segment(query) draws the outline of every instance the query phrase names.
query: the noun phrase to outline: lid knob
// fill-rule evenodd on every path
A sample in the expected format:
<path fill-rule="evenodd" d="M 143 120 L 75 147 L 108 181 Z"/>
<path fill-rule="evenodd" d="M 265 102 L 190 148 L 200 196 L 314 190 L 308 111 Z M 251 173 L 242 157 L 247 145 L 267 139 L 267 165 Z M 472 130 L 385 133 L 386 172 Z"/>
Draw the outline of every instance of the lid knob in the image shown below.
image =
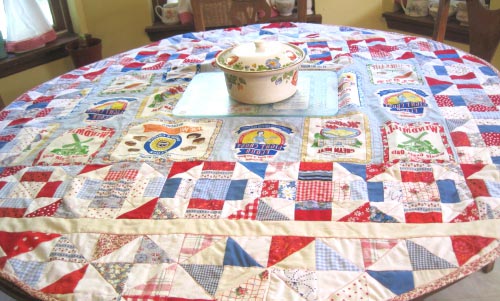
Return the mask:
<path fill-rule="evenodd" d="M 258 53 L 262 53 L 266 51 L 265 46 L 265 42 L 263 41 L 255 41 L 254 44 L 255 42 L 256 52 Z"/>

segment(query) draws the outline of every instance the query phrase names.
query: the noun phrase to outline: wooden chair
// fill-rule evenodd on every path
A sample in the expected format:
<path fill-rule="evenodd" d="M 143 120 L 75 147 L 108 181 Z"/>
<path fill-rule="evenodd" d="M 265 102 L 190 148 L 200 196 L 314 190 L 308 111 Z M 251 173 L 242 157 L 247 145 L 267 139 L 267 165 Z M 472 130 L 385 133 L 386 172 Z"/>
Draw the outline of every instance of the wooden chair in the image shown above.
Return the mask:
<path fill-rule="evenodd" d="M 468 17 L 469 25 L 469 35 L 470 53 L 482 58 L 487 61 L 491 62 L 500 40 L 500 9 L 494 10 L 489 10 L 482 6 L 478 0 L 467 0 Z"/>
<path fill-rule="evenodd" d="M 298 15 L 297 21 L 300 22 L 307 22 L 307 0 L 297 0 L 297 17 Z"/>
<path fill-rule="evenodd" d="M 470 53 L 490 62 L 500 41 L 500 9 L 496 10 L 489 10 L 482 6 L 479 0 L 466 0 L 468 12 L 469 34 Z M 443 41 L 446 31 L 446 27 L 448 16 L 448 12 L 450 0 L 440 0 L 437 16 L 434 27 L 433 39 L 437 41 Z"/>
<path fill-rule="evenodd" d="M 440 0 L 439 3 L 437 16 L 434 24 L 433 39 L 440 42 L 443 42 L 444 40 L 448 18 L 448 14 L 449 10 L 450 0 Z"/>
<path fill-rule="evenodd" d="M 270 18 L 271 12 L 271 8 L 266 0 L 191 0 L 191 4 L 193 12 L 195 31 L 203 31 L 209 28 L 218 28 L 234 26 L 241 26 L 249 24 L 264 23 Z"/>

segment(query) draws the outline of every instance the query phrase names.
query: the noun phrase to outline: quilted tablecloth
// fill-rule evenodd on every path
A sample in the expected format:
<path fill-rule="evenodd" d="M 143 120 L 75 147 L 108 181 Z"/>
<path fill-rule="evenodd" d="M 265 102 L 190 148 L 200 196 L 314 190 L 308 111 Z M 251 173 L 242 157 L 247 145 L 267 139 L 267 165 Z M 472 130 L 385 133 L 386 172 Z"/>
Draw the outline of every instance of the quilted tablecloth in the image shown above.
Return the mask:
<path fill-rule="evenodd" d="M 357 28 L 294 23 L 276 23 L 184 34 L 156 42 L 72 71 L 26 92 L 0 113 L 0 276 L 43 300 L 408 300 L 441 288 L 481 268 L 500 256 L 500 77 L 495 67 L 465 52 L 425 38 Z M 313 70 L 335 74 L 339 111 L 334 116 L 210 116 L 181 118 L 171 113 L 197 73 L 218 72 L 213 60 L 220 51 L 237 44 L 258 39 L 289 42 L 303 49 L 307 55 L 299 73 Z"/>

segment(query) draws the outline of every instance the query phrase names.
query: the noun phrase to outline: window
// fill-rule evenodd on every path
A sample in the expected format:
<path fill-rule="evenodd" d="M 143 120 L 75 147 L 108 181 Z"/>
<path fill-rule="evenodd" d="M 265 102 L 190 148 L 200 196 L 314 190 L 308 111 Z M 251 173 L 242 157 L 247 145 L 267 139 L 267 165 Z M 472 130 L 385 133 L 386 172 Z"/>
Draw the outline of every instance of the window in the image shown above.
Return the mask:
<path fill-rule="evenodd" d="M 71 21 L 69 16 L 69 12 L 66 0 L 35 0 L 39 5 L 44 15 L 48 22 L 52 25 L 56 32 L 60 33 L 68 31 L 71 32 L 73 31 Z M 6 29 L 6 20 L 9 16 L 5 16 L 5 13 L 3 5 L 3 1 L 0 1 L 0 29 L 5 37 Z"/>
<path fill-rule="evenodd" d="M 9 54 L 7 58 L 0 60 L 0 78 L 61 58 L 67 56 L 64 46 L 69 42 L 77 39 L 77 35 L 73 31 L 67 0 L 34 0 L 39 3 L 44 15 L 57 33 L 58 36 L 57 40 L 49 43 L 44 47 L 24 53 L 18 54 Z M 0 0 L 0 28 L 5 38 L 6 28 L 6 18 L 3 5 L 3 0 Z"/>

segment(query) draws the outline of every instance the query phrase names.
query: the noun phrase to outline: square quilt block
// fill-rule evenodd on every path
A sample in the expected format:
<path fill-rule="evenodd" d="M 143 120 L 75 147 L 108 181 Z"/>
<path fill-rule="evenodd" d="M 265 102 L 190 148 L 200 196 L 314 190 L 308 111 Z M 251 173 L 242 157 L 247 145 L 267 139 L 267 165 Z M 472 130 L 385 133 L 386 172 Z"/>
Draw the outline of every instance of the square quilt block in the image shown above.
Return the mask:
<path fill-rule="evenodd" d="M 151 119 L 145 122 L 130 124 L 121 137 L 116 143 L 110 153 L 105 159 L 113 162 L 128 161 L 145 161 L 161 163 L 168 161 L 191 161 L 204 160 L 211 154 L 214 144 L 222 123 L 220 120 L 196 120 L 168 121 Z"/>
<path fill-rule="evenodd" d="M 179 178 L 172 178 L 170 179 L 166 179 L 166 181 L 164 181 L 164 184 L 160 191 L 159 196 L 161 198 L 174 198 L 176 195 L 178 189 L 183 179 Z"/>
<path fill-rule="evenodd" d="M 327 162 L 336 161 L 343 162 L 366 163 L 370 161 L 371 157 L 371 137 L 367 115 L 360 113 L 353 113 L 334 117 L 312 118 L 307 118 L 305 122 L 302 152 L 302 161 L 308 161 Z"/>
<path fill-rule="evenodd" d="M 403 196 L 403 202 L 439 202 L 439 193 L 438 186 L 434 183 L 412 182 L 403 182 L 401 184 Z"/>
<path fill-rule="evenodd" d="M 144 191 L 144 196 L 147 197 L 153 197 L 160 196 L 163 191 L 164 186 L 166 181 L 166 178 L 161 177 L 157 177 L 157 178 L 150 179 Z"/>
<path fill-rule="evenodd" d="M 406 223 L 442 223 L 443 221 L 441 208 L 441 204 L 438 202 L 409 202 L 404 204 L 405 217 Z"/>
<path fill-rule="evenodd" d="M 310 200 L 312 201 L 304 201 L 296 202 L 295 207 L 295 221 L 330 221 L 332 218 L 332 202 L 319 202 Z"/>
<path fill-rule="evenodd" d="M 297 191 L 297 185 L 296 181 L 281 181 L 279 182 L 278 193 L 278 198 L 280 198 L 288 200 L 292 200 L 292 201 L 296 199 Z"/>
<path fill-rule="evenodd" d="M 307 201 L 311 200 L 321 202 L 331 202 L 333 195 L 333 188 L 334 184 L 332 182 L 322 181 L 298 181 L 297 186 L 297 201 Z"/>
<path fill-rule="evenodd" d="M 491 120 L 485 122 L 486 124 L 478 126 L 481 134 L 481 136 L 485 144 L 489 147 L 500 147 L 500 122 L 498 121 Z"/>
<path fill-rule="evenodd" d="M 430 162 L 444 162 L 453 161 L 453 157 L 451 147 L 448 143 L 443 126 L 437 123 L 428 122 L 404 124 L 390 121 L 385 124 L 381 129 L 383 145 L 384 145 L 384 161 L 387 162 Z"/>
<path fill-rule="evenodd" d="M 261 197 L 277 197 L 278 195 L 279 185 L 279 181 L 277 180 L 267 180 L 263 182 L 263 185 L 261 193 Z"/>
<path fill-rule="evenodd" d="M 367 187 L 368 197 L 370 202 L 384 202 L 384 183 L 382 182 L 367 182 Z"/>
<path fill-rule="evenodd" d="M 216 219 L 220 218 L 224 205 L 224 201 L 218 200 L 205 200 L 192 198 L 189 202 L 187 209 L 184 216 L 187 219 Z"/>
<path fill-rule="evenodd" d="M 228 195 L 229 188 L 231 184 L 231 180 L 217 179 L 199 179 L 196 183 L 193 191 L 192 198 L 207 200 L 225 200 L 227 193 Z"/>
<path fill-rule="evenodd" d="M 249 180 L 231 180 L 230 183 L 227 194 L 226 195 L 225 200 L 243 200 L 244 198 L 246 188 L 248 181 Z"/>
<path fill-rule="evenodd" d="M 443 203 L 456 203 L 460 202 L 460 198 L 457 189 L 453 180 L 437 180 L 436 183 L 438 187 L 439 192 L 440 200 Z"/>

